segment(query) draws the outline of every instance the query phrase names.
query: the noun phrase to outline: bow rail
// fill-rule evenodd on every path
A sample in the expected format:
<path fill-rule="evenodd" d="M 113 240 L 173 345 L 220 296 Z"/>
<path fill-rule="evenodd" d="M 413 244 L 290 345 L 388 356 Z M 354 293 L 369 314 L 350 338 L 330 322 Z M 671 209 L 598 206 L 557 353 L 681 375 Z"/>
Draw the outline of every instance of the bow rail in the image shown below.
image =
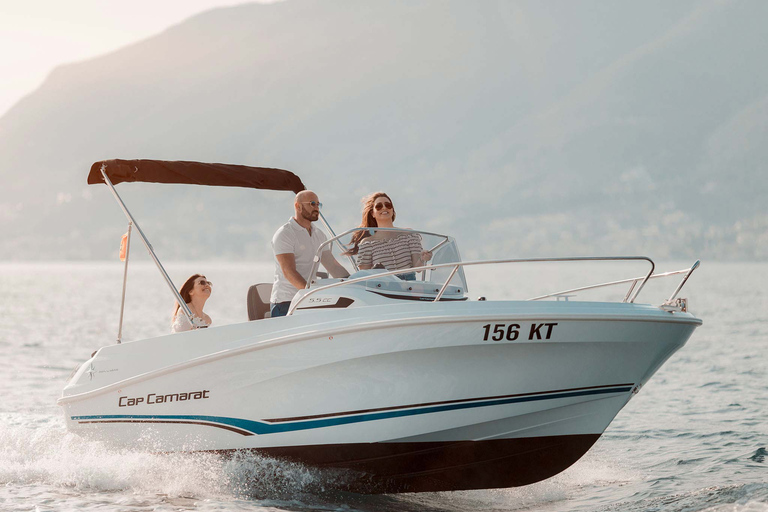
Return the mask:
<path fill-rule="evenodd" d="M 699 265 L 699 260 L 691 268 L 676 271 L 654 274 L 655 264 L 648 256 L 608 256 L 606 257 L 578 257 L 505 259 L 466 261 L 427 265 L 406 269 L 412 272 L 418 272 L 443 268 L 451 269 L 450 273 L 437 293 L 433 302 L 437 302 L 441 299 L 453 277 L 460 268 L 471 266 L 517 263 L 568 262 L 603 261 L 646 261 L 650 266 L 648 273 L 644 276 L 609 282 L 561 291 L 528 299 L 528 301 L 539 300 L 546 298 L 561 296 L 568 293 L 628 283 L 632 283 L 630 289 L 622 302 L 633 303 L 645 285 L 650 279 L 670 276 L 685 273 L 686 275 L 671 298 L 676 296 L 689 276 Z M 404 269 L 380 272 L 356 278 L 342 280 L 312 289 L 308 281 L 308 292 L 289 308 L 288 315 L 292 315 L 298 306 L 311 296 L 330 289 L 403 273 Z M 319 255 L 316 259 L 312 277 L 319 264 Z M 356 231 L 351 229 L 340 236 Z M 321 245 L 318 254 L 323 249 Z M 333 242 L 332 238 L 327 243 Z"/>

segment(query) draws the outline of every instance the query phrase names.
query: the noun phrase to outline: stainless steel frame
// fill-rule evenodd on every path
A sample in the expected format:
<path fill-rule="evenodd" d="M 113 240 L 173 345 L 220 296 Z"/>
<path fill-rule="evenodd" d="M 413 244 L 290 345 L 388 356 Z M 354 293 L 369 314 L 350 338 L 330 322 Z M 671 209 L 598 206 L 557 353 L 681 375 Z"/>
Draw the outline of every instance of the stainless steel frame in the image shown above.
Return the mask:
<path fill-rule="evenodd" d="M 319 268 L 320 262 L 320 255 L 324 252 L 326 247 L 334 243 L 343 251 L 348 250 L 340 241 L 340 239 L 355 232 L 364 231 L 372 231 L 411 232 L 435 236 L 444 239 L 433 247 L 429 252 L 433 252 L 449 241 L 451 237 L 441 234 L 423 231 L 418 231 L 400 228 L 383 228 L 375 227 L 369 228 L 363 227 L 353 228 L 335 236 L 333 231 L 323 217 L 322 219 L 325 225 L 329 230 L 333 237 L 325 241 L 319 246 L 315 256 L 313 266 L 308 277 L 310 278 L 307 282 L 307 288 L 309 287 Z M 431 266 L 427 266 L 420 270 L 415 268 L 408 270 L 417 272 L 435 267 Z M 349 256 L 356 271 L 359 269 L 353 257 Z M 402 274 L 402 270 L 398 272 Z"/>
<path fill-rule="evenodd" d="M 582 287 L 562 291 L 532 298 L 527 300 L 538 300 L 551 297 L 556 297 L 575 292 L 627 283 L 632 283 L 623 302 L 627 302 L 637 283 L 647 278 L 652 279 L 685 273 L 686 276 L 673 294 L 665 303 L 671 303 L 690 275 L 700 264 L 700 260 L 697 260 L 691 268 L 657 274 L 641 277 L 631 278 Z M 634 295 L 632 302 L 638 296 L 640 289 Z"/>
<path fill-rule="evenodd" d="M 127 234 L 125 260 L 123 282 L 120 313 L 118 334 L 117 339 L 117 344 L 121 344 L 125 301 L 125 297 L 127 284 L 127 275 L 130 250 L 130 246 L 131 234 L 133 223 L 129 220 Z"/>
<path fill-rule="evenodd" d="M 336 242 L 337 248 L 338 246 L 343 253 L 347 250 L 339 240 L 340 236 L 343 236 L 344 234 L 337 236 L 332 228 L 325 218 L 321 211 L 319 213 L 320 219 L 323 224 L 332 236 L 332 240 Z M 347 256 L 355 271 L 359 270 L 355 260 L 351 255 L 347 255 Z"/>
<path fill-rule="evenodd" d="M 595 261 L 647 261 L 650 265 L 650 271 L 643 277 L 634 278 L 567 290 L 555 293 L 527 299 L 529 301 L 562 295 L 567 293 L 631 282 L 633 283 L 630 291 L 622 302 L 633 303 L 648 280 L 654 277 L 663 277 L 687 272 L 687 276 L 699 265 L 698 261 L 689 269 L 665 273 L 654 276 L 655 264 L 650 258 L 643 256 L 618 256 L 614 257 L 583 257 L 511 259 L 476 261 L 456 262 L 410 268 L 410 271 L 420 271 L 439 268 L 452 268 L 452 271 L 438 292 L 433 302 L 438 302 L 445 292 L 451 280 L 460 267 L 508 263 L 556 262 Z M 308 297 L 322 291 L 337 287 L 366 281 L 390 275 L 403 274 L 403 269 L 388 271 L 353 279 L 343 280 L 313 289 L 308 292 L 289 308 L 288 315 L 292 315 L 296 308 Z M 316 255 L 314 264 L 308 285 L 317 270 L 320 258 Z M 676 291 L 674 295 L 678 294 L 687 277 L 686 277 Z M 638 281 L 640 285 L 634 293 L 632 293 Z M 356 230 L 351 230 L 340 235 L 340 237 Z M 323 248 L 321 244 L 317 254 L 321 253 Z M 441 237 L 446 235 L 436 235 Z"/>
<path fill-rule="evenodd" d="M 198 326 L 198 323 L 194 321 L 194 317 L 186 303 L 181 297 L 176 287 L 160 262 L 147 238 L 125 205 L 105 171 L 106 165 L 103 164 L 100 170 L 104 180 L 121 208 L 128 219 L 135 227 L 137 232 L 142 240 L 152 259 L 174 295 L 182 310 L 188 318 L 190 322 L 193 326 Z"/>
<path fill-rule="evenodd" d="M 649 279 L 679 274 L 686 274 L 665 305 L 672 305 L 676 297 L 692 273 L 701 263 L 697 260 L 691 268 L 654 275 L 655 264 L 650 258 L 643 256 L 618 257 L 585 257 L 509 259 L 478 261 L 454 262 L 413 267 L 409 271 L 422 273 L 422 279 L 426 279 L 426 271 L 441 268 L 451 268 L 451 271 L 435 297 L 434 303 L 441 299 L 454 276 L 461 268 L 468 266 L 510 263 L 594 261 L 647 261 L 650 265 L 650 270 L 645 276 L 581 287 L 526 299 L 530 301 L 553 297 L 560 297 L 575 292 L 627 283 L 632 283 L 623 301 L 633 303 Z M 433 252 L 453 239 L 443 234 L 394 228 L 354 228 L 337 235 L 320 212 L 322 222 L 333 237 L 320 245 L 316 254 L 307 284 L 308 292 L 291 306 L 287 314 L 291 315 L 306 298 L 319 292 L 333 288 L 403 273 L 403 269 L 381 272 L 371 275 L 353 279 L 346 279 L 314 289 L 310 289 L 320 265 L 320 256 L 327 246 L 334 243 L 343 251 L 347 250 L 339 239 L 354 232 L 379 230 L 383 231 L 412 232 L 439 237 L 443 239 L 428 251 Z M 100 170 L 104 180 L 129 222 L 120 317 L 117 344 L 121 343 L 130 238 L 132 227 L 134 226 L 151 257 L 189 321 L 193 326 L 200 326 L 174 284 L 157 257 L 148 239 L 124 203 L 106 173 L 106 165 L 103 164 Z M 355 270 L 359 269 L 353 257 L 348 256 Z"/>
<path fill-rule="evenodd" d="M 676 297 L 692 273 L 700 264 L 700 260 L 697 260 L 690 269 L 688 269 L 678 286 L 670 297 L 664 304 L 670 304 L 674 303 Z M 680 271 L 676 273 L 681 273 L 684 271 Z"/>

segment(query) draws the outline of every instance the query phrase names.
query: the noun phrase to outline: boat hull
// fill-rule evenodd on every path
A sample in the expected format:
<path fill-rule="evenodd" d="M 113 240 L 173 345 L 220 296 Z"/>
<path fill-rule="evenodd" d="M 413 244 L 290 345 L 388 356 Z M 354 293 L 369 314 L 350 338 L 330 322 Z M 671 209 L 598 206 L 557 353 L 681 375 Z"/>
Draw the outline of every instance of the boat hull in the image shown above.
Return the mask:
<path fill-rule="evenodd" d="M 255 452 L 332 470 L 348 471 L 339 486 L 359 492 L 411 492 L 506 487 L 529 484 L 549 477 L 570 466 L 589 449 L 624 405 L 666 359 L 686 342 L 700 320 L 634 304 L 589 306 L 555 303 L 532 306 L 528 303 L 425 304 L 378 307 L 374 317 L 364 310 L 314 311 L 283 319 L 274 319 L 181 334 L 101 349 L 74 377 L 61 400 L 69 429 L 121 446 L 163 452 L 176 451 Z"/>
<path fill-rule="evenodd" d="M 548 478 L 565 470 L 585 454 L 600 436 L 596 434 L 474 441 L 403 443 L 363 443 L 288 447 L 248 450 L 255 454 L 299 463 L 329 471 L 326 481 L 343 490 L 367 494 L 376 493 L 430 492 L 513 487 L 531 484 Z M 343 469 L 343 473 L 333 472 L 337 469 Z"/>

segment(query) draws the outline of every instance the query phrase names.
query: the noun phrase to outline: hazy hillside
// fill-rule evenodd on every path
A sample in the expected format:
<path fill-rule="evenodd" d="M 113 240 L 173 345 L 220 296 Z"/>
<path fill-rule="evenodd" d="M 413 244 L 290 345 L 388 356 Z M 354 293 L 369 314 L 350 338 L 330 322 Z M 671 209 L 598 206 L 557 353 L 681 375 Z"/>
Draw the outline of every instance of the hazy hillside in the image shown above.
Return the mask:
<path fill-rule="evenodd" d="M 768 117 L 767 2 L 619 1 L 289 0 L 272 5 L 249 4 L 202 13 L 151 38 L 99 58 L 56 68 L 45 83 L 0 119 L 0 201 L 1 259 L 112 258 L 126 222 L 105 188 L 84 185 L 90 163 L 104 158 L 150 158 L 228 162 L 290 169 L 321 194 L 329 220 L 341 231 L 359 222 L 359 199 L 365 193 L 384 188 L 394 197 L 401 225 L 454 233 L 468 255 L 646 254 L 660 258 L 768 258 L 768 210 L 765 206 Z M 291 214 L 290 193 L 125 184 L 118 187 L 164 258 L 259 258 L 268 254 L 270 234 Z"/>

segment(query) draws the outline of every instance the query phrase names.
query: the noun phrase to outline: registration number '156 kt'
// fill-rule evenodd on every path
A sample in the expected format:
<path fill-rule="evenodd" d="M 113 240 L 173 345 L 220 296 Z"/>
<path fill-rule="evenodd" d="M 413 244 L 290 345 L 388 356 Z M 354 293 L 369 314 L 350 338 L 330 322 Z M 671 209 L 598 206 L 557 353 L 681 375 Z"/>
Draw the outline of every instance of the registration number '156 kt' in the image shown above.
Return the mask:
<path fill-rule="evenodd" d="M 493 340 L 494 341 L 500 341 L 505 339 L 508 341 L 515 341 L 520 337 L 521 331 L 525 336 L 527 333 L 527 340 L 551 339 L 554 327 L 559 324 L 555 322 L 549 323 L 534 323 L 527 327 L 523 328 L 520 324 L 515 323 L 509 324 L 487 324 L 482 327 L 484 331 L 483 341 Z"/>

